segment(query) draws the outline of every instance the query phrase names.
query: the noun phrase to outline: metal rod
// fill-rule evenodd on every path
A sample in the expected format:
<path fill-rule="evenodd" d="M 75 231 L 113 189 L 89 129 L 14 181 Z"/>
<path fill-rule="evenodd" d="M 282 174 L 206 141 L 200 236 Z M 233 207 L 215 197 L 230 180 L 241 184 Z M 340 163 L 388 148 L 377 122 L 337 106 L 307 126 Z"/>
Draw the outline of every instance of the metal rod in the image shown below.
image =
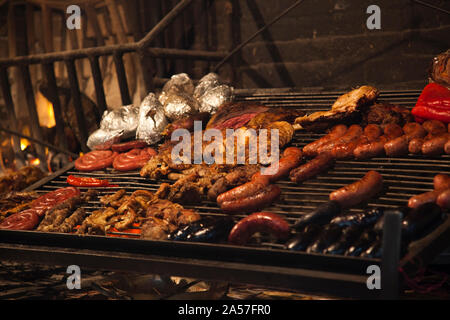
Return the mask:
<path fill-rule="evenodd" d="M 74 159 L 79 157 L 80 156 L 76 154 L 59 147 L 56 146 L 43 141 L 15 131 L 1 127 L 0 126 L 0 131 L 3 131 L 12 135 L 27 139 L 28 140 L 35 143 L 39 144 L 48 148 L 54 150 L 72 157 Z"/>
<path fill-rule="evenodd" d="M 68 148 L 67 147 L 67 141 L 66 136 L 64 132 L 64 122 L 62 114 L 62 110 L 57 88 L 57 86 L 54 69 L 54 65 L 53 63 L 43 64 L 43 70 L 47 77 L 47 81 L 49 98 L 52 104 L 54 113 L 57 137 L 59 141 L 59 145 L 64 149 Z"/>
<path fill-rule="evenodd" d="M 450 14 L 450 11 L 444 9 L 428 3 L 418 0 L 413 0 L 413 2 L 417 3 L 422 5 L 436 10 L 447 14 Z"/>
<path fill-rule="evenodd" d="M 83 152 L 88 152 L 89 150 L 86 145 L 87 139 L 87 132 L 84 114 L 83 106 L 81 100 L 81 96 L 77 76 L 74 60 L 65 60 L 71 91 L 71 100 L 73 104 L 76 118 L 79 132 L 79 136 L 81 148 Z"/>
<path fill-rule="evenodd" d="M 89 58 L 89 59 L 96 94 L 97 106 L 98 109 L 101 115 L 107 108 L 107 107 L 104 90 L 101 72 L 99 64 L 99 59 L 97 56 L 93 56 Z"/>
<path fill-rule="evenodd" d="M 161 32 L 165 30 L 176 17 L 183 12 L 186 7 L 192 3 L 192 0 L 182 0 L 161 20 L 156 24 L 156 26 L 151 29 L 144 38 L 137 42 L 137 46 L 142 49 L 143 48 L 149 47 L 151 43 Z"/>
<path fill-rule="evenodd" d="M 123 106 L 124 105 L 128 105 L 132 103 L 131 101 L 127 80 L 126 73 L 121 53 L 114 53 L 113 58 L 116 70 L 117 78 L 122 101 Z"/>
<path fill-rule="evenodd" d="M 303 0 L 297 0 L 296 2 L 282 12 L 267 24 L 263 27 L 261 28 L 246 40 L 240 44 L 234 49 L 217 64 L 214 68 L 214 72 L 217 72 L 224 63 L 237 52 L 240 50 L 251 41 L 260 34 L 284 16 L 303 2 L 305 1 Z"/>

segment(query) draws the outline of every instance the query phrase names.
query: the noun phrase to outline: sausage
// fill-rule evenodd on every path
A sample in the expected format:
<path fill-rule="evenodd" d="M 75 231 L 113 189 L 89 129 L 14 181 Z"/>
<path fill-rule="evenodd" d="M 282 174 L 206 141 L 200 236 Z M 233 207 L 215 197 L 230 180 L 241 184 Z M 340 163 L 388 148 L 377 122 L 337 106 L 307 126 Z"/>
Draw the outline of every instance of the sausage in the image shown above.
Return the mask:
<path fill-rule="evenodd" d="M 251 181 L 227 191 L 218 195 L 216 201 L 220 205 L 224 202 L 234 201 L 234 200 L 243 198 L 248 197 L 257 193 L 266 188 L 269 184 L 269 177 L 262 175 L 258 172 L 258 173 L 254 174 Z"/>
<path fill-rule="evenodd" d="M 289 237 L 290 231 L 289 225 L 284 218 L 274 213 L 268 212 L 258 212 L 252 214 L 241 220 L 233 227 L 228 237 L 228 242 L 232 244 L 242 245 L 246 244 L 255 233 L 258 232 L 270 233 L 279 240 L 285 240 Z"/>
<path fill-rule="evenodd" d="M 111 150 L 119 153 L 128 151 L 132 149 L 136 149 L 143 148 L 149 145 L 143 140 L 135 140 L 133 141 L 126 142 L 115 144 L 114 143 L 111 147 Z"/>
<path fill-rule="evenodd" d="M 383 185 L 383 181 L 382 177 L 378 172 L 374 171 L 369 171 L 363 178 L 351 184 L 337 190 L 331 193 L 329 197 L 331 201 L 332 200 L 339 202 L 341 206 L 346 207 L 350 207 L 366 201 L 374 196 L 381 191 Z"/>
<path fill-rule="evenodd" d="M 345 133 L 345 134 L 338 138 L 330 141 L 324 144 L 318 148 L 318 154 L 329 152 L 331 152 L 336 145 L 345 144 L 357 139 L 359 139 L 363 133 L 363 130 L 361 126 L 357 125 L 353 125 L 348 128 L 348 129 Z"/>
<path fill-rule="evenodd" d="M 311 253 L 321 253 L 325 250 L 332 244 L 338 240 L 342 233 L 342 228 L 336 225 L 327 225 L 319 235 L 316 241 L 311 244 L 306 250 L 306 252 Z"/>
<path fill-rule="evenodd" d="M 220 241 L 227 238 L 228 235 L 234 225 L 234 221 L 230 216 L 216 218 L 218 217 L 206 217 L 189 224 L 169 234 L 168 238 L 169 240 L 184 241 L 207 242 L 215 242 Z"/>
<path fill-rule="evenodd" d="M 327 143 L 331 141 L 341 137 L 345 134 L 347 130 L 347 126 L 342 124 L 340 124 L 333 127 L 328 134 L 308 144 L 303 147 L 303 151 L 304 155 L 308 157 L 312 157 L 317 156 L 318 152 L 318 148 Z"/>
<path fill-rule="evenodd" d="M 411 122 L 409 123 L 408 123 L 403 126 L 403 130 L 405 134 L 410 140 L 416 138 L 423 138 L 427 135 L 427 131 L 424 129 L 422 125 L 416 122 Z"/>
<path fill-rule="evenodd" d="M 220 208 L 225 212 L 231 213 L 240 212 L 252 212 L 263 208 L 269 205 L 273 202 L 279 197 L 281 193 L 281 189 L 276 185 L 270 184 L 263 189 L 256 193 L 246 197 L 242 198 L 238 198 L 233 200 L 227 201 L 220 203 Z"/>
<path fill-rule="evenodd" d="M 450 189 L 448 189 L 439 193 L 439 194 L 436 200 L 436 204 L 442 208 L 445 209 L 450 209 Z"/>
<path fill-rule="evenodd" d="M 404 133 L 402 127 L 401 128 L 398 124 L 392 123 L 390 123 L 385 126 L 383 130 L 384 132 L 384 137 L 385 135 L 389 142 L 389 140 L 402 136 Z"/>
<path fill-rule="evenodd" d="M 444 147 L 450 137 L 450 134 L 446 133 L 445 134 L 439 135 L 428 140 L 423 143 L 421 151 L 422 151 L 422 154 L 429 156 L 435 156 L 440 155 L 444 153 Z"/>
<path fill-rule="evenodd" d="M 389 141 L 384 144 L 384 150 L 386 155 L 390 157 L 395 157 L 407 155 L 409 151 L 408 149 L 409 141 L 407 136 L 403 134 L 403 136 L 398 137 Z"/>
<path fill-rule="evenodd" d="M 362 233 L 364 229 L 361 225 L 352 225 L 342 230 L 342 234 L 338 241 L 337 241 L 324 250 L 324 253 L 329 254 L 344 254 L 347 249 L 359 238 Z"/>
<path fill-rule="evenodd" d="M 89 152 L 75 160 L 75 168 L 80 171 L 94 171 L 103 169 L 108 167 L 112 165 L 114 158 L 119 154 L 110 150 L 95 150 Z"/>
<path fill-rule="evenodd" d="M 298 166 L 301 162 L 302 157 L 302 153 L 301 149 L 294 147 L 288 147 L 283 153 L 283 155 L 276 165 L 274 164 L 270 165 L 269 167 L 264 169 L 268 174 L 262 174 L 268 176 L 270 182 L 274 182 L 286 176 L 288 176 L 290 171 Z M 276 166 L 278 168 L 276 171 Z M 276 173 L 271 173 L 274 172 Z"/>
<path fill-rule="evenodd" d="M 403 219 L 402 224 L 402 236 L 409 240 L 414 240 L 421 237 L 423 232 L 430 227 L 436 222 L 440 220 L 442 216 L 442 210 L 437 204 L 429 202 L 415 208 L 409 212 L 407 216 Z"/>
<path fill-rule="evenodd" d="M 32 201 L 31 206 L 35 211 L 38 215 L 40 217 L 44 215 L 48 209 L 66 200 L 76 196 L 80 195 L 79 189 L 72 187 L 68 187 L 64 188 L 60 188 L 40 196 L 36 199 Z"/>
<path fill-rule="evenodd" d="M 306 163 L 292 170 L 289 175 L 290 180 L 297 183 L 301 183 L 309 179 L 314 177 L 324 171 L 331 167 L 334 163 L 334 159 L 330 154 L 326 153 L 322 153 Z"/>
<path fill-rule="evenodd" d="M 445 190 L 450 188 L 450 176 L 445 174 L 438 174 L 436 175 L 435 175 L 433 180 L 434 190 L 440 191 Z"/>
<path fill-rule="evenodd" d="M 367 137 L 363 136 L 358 139 L 352 141 L 348 143 L 342 144 L 337 145 L 332 149 L 331 154 L 334 159 L 349 159 L 353 157 L 354 155 L 354 151 L 359 145 L 369 143 L 369 141 Z"/>
<path fill-rule="evenodd" d="M 408 151 L 412 154 L 420 154 L 422 151 L 422 146 L 425 140 L 423 139 L 425 138 L 415 138 L 411 140 L 408 145 Z"/>
<path fill-rule="evenodd" d="M 336 216 L 341 212 L 341 207 L 339 203 L 335 201 L 329 201 L 320 205 L 315 209 L 311 212 L 304 215 L 295 221 L 293 228 L 297 230 L 300 230 L 306 226 L 311 224 L 324 225 L 328 223 Z"/>
<path fill-rule="evenodd" d="M 356 159 L 369 159 L 374 157 L 379 156 L 384 153 L 384 146 L 388 139 L 384 136 L 380 136 L 379 138 L 374 141 L 369 142 L 367 143 L 363 143 L 359 145 L 354 149 L 353 154 Z"/>
<path fill-rule="evenodd" d="M 434 190 L 432 191 L 431 191 L 416 195 L 410 198 L 408 202 L 408 207 L 412 208 L 416 208 L 426 203 L 435 203 L 437 198 L 439 194 L 439 191 Z"/>
<path fill-rule="evenodd" d="M 444 146 L 444 151 L 445 153 L 450 155 L 450 139 Z"/>
<path fill-rule="evenodd" d="M 322 227 L 318 225 L 313 224 L 307 225 L 303 231 L 287 241 L 285 245 L 285 248 L 289 250 L 300 251 L 305 251 L 310 244 L 315 240 L 322 230 Z"/>
<path fill-rule="evenodd" d="M 39 221 L 39 217 L 35 210 L 32 208 L 19 212 L 15 213 L 5 218 L 0 224 L 0 229 L 19 230 L 32 230 L 38 225 Z"/>
<path fill-rule="evenodd" d="M 373 225 L 378 221 L 383 214 L 383 209 L 379 208 L 375 208 L 368 211 L 363 212 L 359 213 L 342 215 L 343 216 L 338 216 L 334 218 L 330 221 L 330 224 L 336 224 L 342 227 L 348 227 L 358 225 L 356 226 L 367 227 Z"/>
<path fill-rule="evenodd" d="M 379 138 L 382 134 L 383 132 L 381 128 L 376 124 L 368 124 L 364 129 L 364 134 L 368 139 L 370 141 L 374 141 Z"/>
<path fill-rule="evenodd" d="M 442 134 L 448 132 L 447 128 L 441 121 L 435 120 L 426 120 L 422 125 L 423 128 L 428 132 L 429 136 L 434 136 Z"/>
<path fill-rule="evenodd" d="M 382 155 L 385 152 L 392 153 L 392 144 L 388 145 L 388 150 L 386 151 L 386 144 L 393 140 L 398 138 L 402 136 L 403 132 L 402 128 L 396 124 L 388 124 L 383 128 L 384 135 L 380 136 L 377 138 L 371 141 L 361 143 L 353 150 L 353 154 L 356 159 L 367 159 Z M 393 144 L 398 145 L 398 141 Z M 398 146 L 393 149 L 397 150 Z"/>
<path fill-rule="evenodd" d="M 368 230 L 363 232 L 359 239 L 352 245 L 346 250 L 345 255 L 350 256 L 359 256 L 377 239 L 377 234 L 372 230 Z"/>
<path fill-rule="evenodd" d="M 115 157 L 112 164 L 114 169 L 121 171 L 127 171 L 139 169 L 143 167 L 151 158 L 157 154 L 155 150 L 149 147 L 142 149 L 133 149 L 125 153 L 122 153 Z"/>

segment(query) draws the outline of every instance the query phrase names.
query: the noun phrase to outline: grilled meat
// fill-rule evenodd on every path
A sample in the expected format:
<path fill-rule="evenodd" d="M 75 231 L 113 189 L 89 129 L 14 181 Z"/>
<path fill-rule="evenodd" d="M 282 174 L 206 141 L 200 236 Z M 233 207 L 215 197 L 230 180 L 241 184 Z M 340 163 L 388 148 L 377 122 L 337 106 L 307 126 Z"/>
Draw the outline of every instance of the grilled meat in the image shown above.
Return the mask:
<path fill-rule="evenodd" d="M 331 110 L 322 112 L 316 112 L 306 116 L 296 118 L 295 123 L 300 125 L 303 128 L 309 131 L 322 132 L 339 123 L 348 124 L 361 121 L 361 111 L 363 111 L 375 101 L 379 94 L 379 91 L 373 87 L 365 85 L 351 91 L 339 97 L 333 105 L 332 104 Z"/>
<path fill-rule="evenodd" d="M 64 233 L 68 233 L 72 232 L 73 229 L 83 221 L 87 214 L 86 210 L 82 208 L 78 208 L 68 217 L 67 217 L 61 225 L 54 230 L 56 232 Z"/>
<path fill-rule="evenodd" d="M 168 235 L 176 230 L 178 228 L 174 225 L 169 223 L 168 221 L 154 217 L 150 217 L 141 225 L 141 238 L 143 239 L 158 240 L 162 240 L 167 239 Z"/>
<path fill-rule="evenodd" d="M 45 173 L 41 171 L 38 167 L 32 166 L 25 166 L 16 171 L 11 170 L 4 173 L 0 178 L 0 195 L 15 191 L 19 191 L 27 187 L 41 179 L 45 176 Z"/>
<path fill-rule="evenodd" d="M 383 127 L 387 124 L 397 124 L 403 126 L 407 123 L 415 121 L 409 110 L 401 106 L 395 105 L 388 103 L 381 102 L 373 105 L 369 107 L 368 111 L 363 115 L 362 125 L 373 124 L 377 124 Z"/>

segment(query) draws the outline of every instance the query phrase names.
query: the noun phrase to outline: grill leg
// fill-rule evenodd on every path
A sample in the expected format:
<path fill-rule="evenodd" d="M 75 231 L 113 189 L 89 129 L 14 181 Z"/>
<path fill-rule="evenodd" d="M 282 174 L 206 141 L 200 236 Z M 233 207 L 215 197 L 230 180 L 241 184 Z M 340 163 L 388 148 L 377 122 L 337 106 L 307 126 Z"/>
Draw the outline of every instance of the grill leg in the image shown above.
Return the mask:
<path fill-rule="evenodd" d="M 399 261 L 401 242 L 401 229 L 402 213 L 398 211 L 386 211 L 384 214 L 384 221 L 382 245 L 382 253 L 383 251 L 381 267 L 381 298 L 385 300 L 390 299 L 398 299 L 399 289 L 398 265 Z"/>

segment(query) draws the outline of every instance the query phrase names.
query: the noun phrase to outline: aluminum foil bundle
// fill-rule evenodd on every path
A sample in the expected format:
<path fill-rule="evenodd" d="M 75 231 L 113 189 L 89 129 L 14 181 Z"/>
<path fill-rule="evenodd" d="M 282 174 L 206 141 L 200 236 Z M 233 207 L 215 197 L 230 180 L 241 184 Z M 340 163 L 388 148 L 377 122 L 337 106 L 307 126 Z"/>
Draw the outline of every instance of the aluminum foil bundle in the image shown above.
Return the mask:
<path fill-rule="evenodd" d="M 159 97 L 159 100 L 162 105 L 164 105 L 168 97 L 173 94 L 180 93 L 184 93 L 191 96 L 194 92 L 194 83 L 186 73 L 181 73 L 172 76 L 170 80 L 163 86 L 162 91 Z"/>
<path fill-rule="evenodd" d="M 159 101 L 154 93 L 150 93 L 145 97 L 140 106 L 138 120 L 138 126 L 136 132 L 136 139 L 141 140 L 145 140 L 148 144 L 152 144 L 156 143 L 161 140 L 163 130 L 169 124 L 165 115 L 163 107 Z"/>
<path fill-rule="evenodd" d="M 194 94 L 193 94 L 196 99 L 198 99 L 209 90 L 220 85 L 220 80 L 218 74 L 211 72 L 206 75 L 200 79 L 198 84 L 197 85 L 194 90 Z"/>
<path fill-rule="evenodd" d="M 213 115 L 217 110 L 223 103 L 231 101 L 233 97 L 233 87 L 229 86 L 225 84 L 221 84 L 219 77 L 216 73 L 209 73 L 201 79 L 197 85 L 194 90 L 194 97 L 198 100 L 200 105 L 199 112 L 207 112 Z"/>
<path fill-rule="evenodd" d="M 174 121 L 181 118 L 186 115 L 197 113 L 200 107 L 199 102 L 191 95 L 181 92 L 176 93 L 169 93 L 165 102 L 163 106 L 165 115 L 170 121 Z"/>
<path fill-rule="evenodd" d="M 88 138 L 87 145 L 90 149 L 108 149 L 112 144 L 124 139 L 134 136 L 137 128 L 138 122 L 139 106 L 127 105 L 111 111 L 106 110 L 103 114 L 102 119 L 100 122 L 100 128 L 92 133 Z"/>

